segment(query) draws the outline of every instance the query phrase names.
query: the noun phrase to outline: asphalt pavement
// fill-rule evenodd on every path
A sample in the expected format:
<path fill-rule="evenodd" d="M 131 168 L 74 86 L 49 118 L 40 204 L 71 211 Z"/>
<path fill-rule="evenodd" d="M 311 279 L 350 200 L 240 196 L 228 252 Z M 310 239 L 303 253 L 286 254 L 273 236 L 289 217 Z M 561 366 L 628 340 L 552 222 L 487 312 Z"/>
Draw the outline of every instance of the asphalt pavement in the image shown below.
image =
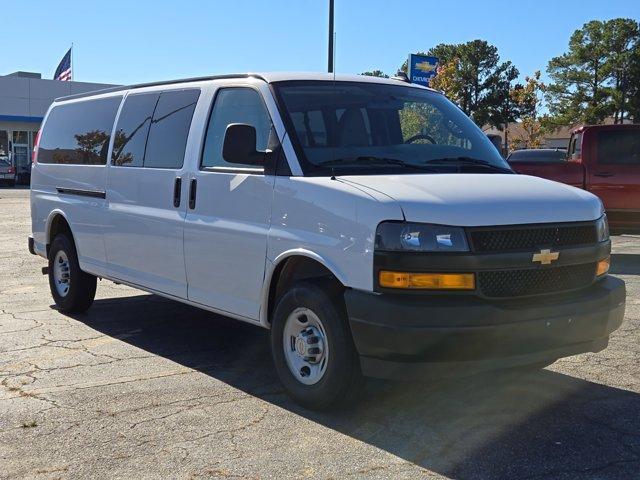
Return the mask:
<path fill-rule="evenodd" d="M 267 331 L 107 281 L 99 282 L 96 303 L 86 314 L 70 316 L 59 313 L 53 306 L 46 277 L 40 273 L 45 261 L 28 253 L 26 240 L 30 230 L 28 189 L 0 189 L 0 478 L 129 478 L 236 478 L 519 479 L 640 479 L 640 236 L 622 236 L 613 238 L 612 272 L 627 283 L 627 311 L 625 320 L 605 351 L 563 359 L 541 371 L 419 383 L 368 381 L 363 401 L 351 410 L 330 413 L 312 413 L 297 406 L 285 396 L 272 368 Z"/>

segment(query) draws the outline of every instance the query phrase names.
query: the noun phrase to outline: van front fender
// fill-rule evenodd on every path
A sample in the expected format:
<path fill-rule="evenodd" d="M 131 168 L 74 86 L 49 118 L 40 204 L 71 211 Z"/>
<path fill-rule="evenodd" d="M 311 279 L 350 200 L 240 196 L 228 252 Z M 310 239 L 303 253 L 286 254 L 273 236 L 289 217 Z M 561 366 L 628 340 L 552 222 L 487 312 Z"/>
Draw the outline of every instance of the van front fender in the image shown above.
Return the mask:
<path fill-rule="evenodd" d="M 267 258 L 267 262 L 265 268 L 265 279 L 263 286 L 262 298 L 260 312 L 260 324 L 268 328 L 270 324 L 268 317 L 269 309 L 269 299 L 272 281 L 275 273 L 282 264 L 289 259 L 295 257 L 304 257 L 313 260 L 321 265 L 331 273 L 345 286 L 349 286 L 349 281 L 345 273 L 333 262 L 324 256 L 310 250 L 302 248 L 296 248 L 282 252 L 273 260 Z"/>

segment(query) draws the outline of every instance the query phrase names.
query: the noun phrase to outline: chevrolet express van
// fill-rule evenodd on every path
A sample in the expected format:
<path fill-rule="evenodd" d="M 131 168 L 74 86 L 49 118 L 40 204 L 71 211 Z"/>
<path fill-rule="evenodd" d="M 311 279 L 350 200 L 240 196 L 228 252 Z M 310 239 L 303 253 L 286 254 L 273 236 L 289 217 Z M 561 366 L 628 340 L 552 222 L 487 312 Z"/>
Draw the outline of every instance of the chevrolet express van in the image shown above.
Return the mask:
<path fill-rule="evenodd" d="M 30 251 L 47 259 L 51 293 L 60 312 L 83 312 L 91 306 L 99 276 L 269 329 L 274 366 L 289 395 L 308 408 L 326 408 L 354 399 L 364 376 L 416 379 L 548 364 L 562 357 L 605 349 L 609 336 L 622 322 L 625 306 L 625 283 L 607 274 L 611 244 L 601 201 L 586 191 L 543 179 L 515 174 L 479 128 L 441 93 L 395 79 L 315 74 L 242 74 L 138 85 L 61 98 L 52 104 L 44 121 L 32 171 Z"/>

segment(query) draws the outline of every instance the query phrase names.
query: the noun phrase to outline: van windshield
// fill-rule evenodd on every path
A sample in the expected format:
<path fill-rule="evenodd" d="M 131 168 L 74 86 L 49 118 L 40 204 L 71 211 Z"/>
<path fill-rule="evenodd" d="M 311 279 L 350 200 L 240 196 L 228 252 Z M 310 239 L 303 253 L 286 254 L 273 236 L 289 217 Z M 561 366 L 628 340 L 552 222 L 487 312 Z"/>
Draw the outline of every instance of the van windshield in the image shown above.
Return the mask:
<path fill-rule="evenodd" d="M 277 95 L 285 113 L 285 121 L 306 175 L 355 174 L 408 173 L 513 173 L 510 168 L 490 141 L 468 117 L 442 94 L 409 86 L 359 82 L 303 81 L 275 83 Z"/>

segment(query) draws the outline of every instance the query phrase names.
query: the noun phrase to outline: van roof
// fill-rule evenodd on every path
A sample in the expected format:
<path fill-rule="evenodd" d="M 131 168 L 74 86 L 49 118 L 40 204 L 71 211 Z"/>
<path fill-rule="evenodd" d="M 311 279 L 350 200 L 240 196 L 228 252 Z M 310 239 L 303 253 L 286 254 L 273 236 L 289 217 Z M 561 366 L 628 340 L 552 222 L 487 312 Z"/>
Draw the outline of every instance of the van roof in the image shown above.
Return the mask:
<path fill-rule="evenodd" d="M 196 77 L 120 86 L 56 98 L 55 102 L 86 97 L 107 93 L 146 87 L 164 85 L 199 82 L 213 80 L 243 78 L 257 78 L 268 83 L 303 80 L 310 81 L 325 81 L 352 82 L 382 83 L 396 85 L 401 84 L 418 88 L 432 90 L 425 87 L 405 82 L 395 78 L 386 78 L 360 75 L 344 74 L 317 73 L 309 72 L 265 72 L 261 73 L 243 73 Z"/>

